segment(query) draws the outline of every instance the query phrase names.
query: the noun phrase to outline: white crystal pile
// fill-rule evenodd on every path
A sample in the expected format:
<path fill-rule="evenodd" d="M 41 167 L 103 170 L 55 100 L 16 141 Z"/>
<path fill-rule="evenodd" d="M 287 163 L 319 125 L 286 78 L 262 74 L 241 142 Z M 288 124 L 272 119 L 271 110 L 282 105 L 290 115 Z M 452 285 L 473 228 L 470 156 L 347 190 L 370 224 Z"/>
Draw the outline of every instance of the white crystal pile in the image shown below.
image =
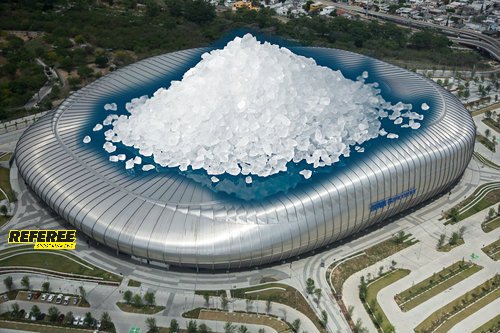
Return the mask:
<path fill-rule="evenodd" d="M 395 123 L 407 127 L 415 128 L 423 116 L 411 111 L 411 105 L 400 103 L 392 105 L 382 98 L 376 84 L 365 84 L 368 72 L 363 72 L 357 82 L 344 78 L 341 72 L 317 65 L 313 59 L 296 55 L 287 49 L 267 43 L 262 44 L 249 34 L 241 38 L 237 37 L 222 49 L 203 54 L 200 62 L 184 74 L 182 81 L 173 81 L 168 89 L 160 88 L 150 99 L 145 96 L 134 99 L 125 106 L 130 116 L 108 115 L 102 125 L 113 125 L 105 134 L 106 141 L 119 142 L 137 149 L 142 156 L 153 156 L 155 162 L 164 167 L 177 167 L 181 170 L 192 169 L 205 169 L 209 175 L 220 175 L 226 173 L 233 175 L 256 175 L 264 177 L 286 170 L 289 161 L 298 162 L 304 160 L 315 168 L 330 165 L 338 161 L 340 156 L 350 156 L 350 146 L 356 146 L 381 134 L 393 139 L 398 136 L 382 129 L 380 119 L 387 117 Z M 127 160 L 126 169 L 134 168 L 134 160 Z M 302 174 L 306 179 L 311 176 L 310 170 L 303 170 Z M 110 104 L 105 107 L 108 111 L 116 109 L 115 105 Z M 108 151 L 112 150 L 113 145 L 109 143 L 104 148 Z M 409 118 L 409 123 L 403 124 L 403 118 Z M 251 183 L 252 178 L 246 177 L 246 184 Z M 220 180 L 216 177 L 211 177 L 213 183 Z"/>

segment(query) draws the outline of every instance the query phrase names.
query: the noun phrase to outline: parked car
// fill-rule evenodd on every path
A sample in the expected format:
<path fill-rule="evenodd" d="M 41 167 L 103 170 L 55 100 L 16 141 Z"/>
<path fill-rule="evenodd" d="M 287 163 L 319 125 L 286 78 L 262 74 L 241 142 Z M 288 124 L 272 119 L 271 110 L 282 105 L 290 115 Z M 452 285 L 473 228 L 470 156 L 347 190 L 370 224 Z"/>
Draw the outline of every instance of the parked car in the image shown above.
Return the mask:
<path fill-rule="evenodd" d="M 60 304 L 61 303 L 63 298 L 63 294 L 58 294 L 60 295 L 57 295 L 55 303 L 58 304 Z"/>
<path fill-rule="evenodd" d="M 99 329 L 100 329 L 101 325 L 101 320 L 97 320 L 96 328 Z"/>
<path fill-rule="evenodd" d="M 82 315 L 82 317 L 80 317 L 80 319 L 78 323 L 79 326 L 83 326 L 84 324 L 85 319 Z"/>
<path fill-rule="evenodd" d="M 73 321 L 73 325 L 78 325 L 80 318 L 79 316 L 75 316 Z"/>
<path fill-rule="evenodd" d="M 55 295 L 54 294 L 50 294 L 47 299 L 47 303 L 48 301 L 49 303 L 52 302 L 53 298 L 54 300 Z"/>
<path fill-rule="evenodd" d="M 57 322 L 62 323 L 65 317 L 65 316 L 64 314 L 60 314 L 57 319 Z"/>
<path fill-rule="evenodd" d="M 48 295 L 47 293 L 43 293 L 41 296 L 40 300 L 43 301 L 45 301 L 47 299 Z"/>
<path fill-rule="evenodd" d="M 3 294 L 5 295 L 2 295 L 2 297 L 3 301 L 7 301 L 10 299 L 6 296 L 8 295 Z"/>
<path fill-rule="evenodd" d="M 78 302 L 79 298 L 78 297 L 74 297 L 73 304 L 74 305 L 76 305 Z"/>
<path fill-rule="evenodd" d="M 34 299 L 38 299 L 40 297 L 41 293 L 42 292 L 38 291 L 34 293 L 33 296 Z"/>
<path fill-rule="evenodd" d="M 65 296 L 64 298 L 63 305 L 68 305 L 69 303 L 70 297 L 69 296 Z"/>
<path fill-rule="evenodd" d="M 28 292 L 27 296 L 27 300 L 31 300 L 33 296 L 34 295 L 30 292 Z"/>
<path fill-rule="evenodd" d="M 36 316 L 36 320 L 44 320 L 46 315 L 45 313 L 41 313 L 37 318 Z"/>
<path fill-rule="evenodd" d="M 24 317 L 25 319 L 29 319 L 31 314 L 30 312 L 27 312 Z"/>

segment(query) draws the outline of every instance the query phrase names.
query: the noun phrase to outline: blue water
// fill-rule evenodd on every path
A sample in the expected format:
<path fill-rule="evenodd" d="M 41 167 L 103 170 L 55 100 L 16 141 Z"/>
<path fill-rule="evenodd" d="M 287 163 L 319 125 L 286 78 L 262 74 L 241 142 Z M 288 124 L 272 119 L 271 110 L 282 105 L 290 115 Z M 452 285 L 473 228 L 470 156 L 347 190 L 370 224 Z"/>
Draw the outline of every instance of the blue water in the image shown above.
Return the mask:
<path fill-rule="evenodd" d="M 158 173 L 170 173 L 181 174 L 219 193 L 224 193 L 235 199 L 252 200 L 262 200 L 281 193 L 285 193 L 299 186 L 303 187 L 314 186 L 326 178 L 334 176 L 347 168 L 354 167 L 360 160 L 376 153 L 377 148 L 393 140 L 383 137 L 379 137 L 359 145 L 365 149 L 365 153 L 358 153 L 351 149 L 351 156 L 347 158 L 341 157 L 339 162 L 331 166 L 314 169 L 304 161 L 297 164 L 292 162 L 287 164 L 287 171 L 267 177 L 252 176 L 254 182 L 250 185 L 245 183 L 245 176 L 218 175 L 220 182 L 215 184 L 211 182 L 210 177 L 204 170 L 188 170 L 183 172 L 176 168 L 167 168 L 157 165 L 151 158 L 143 157 L 143 164 L 155 164 L 157 169 L 143 173 L 139 166 L 131 170 L 125 170 L 123 162 L 113 164 L 123 172 L 128 173 L 130 177 L 151 177 Z M 132 99 L 145 95 L 151 96 L 159 87 L 169 87 L 172 80 L 180 80 L 185 72 L 197 64 L 201 59 L 202 52 L 198 53 L 176 71 L 143 85 L 126 90 L 105 99 L 97 101 L 93 110 L 93 116 L 86 127 L 82 129 L 81 137 L 89 134 L 92 138 L 92 142 L 86 146 L 102 156 L 108 161 L 109 154 L 103 150 L 102 146 L 105 142 L 103 132 L 110 127 L 105 126 L 103 131 L 91 132 L 96 123 L 101 123 L 108 114 L 128 115 L 124 105 Z M 262 42 L 266 41 L 288 48 L 297 54 L 313 58 L 320 65 L 328 67 L 334 70 L 340 70 L 345 77 L 355 81 L 365 70 L 369 72 L 369 78 L 364 81 L 368 83 L 378 82 L 381 93 L 385 100 L 394 104 L 400 101 L 414 105 L 413 109 L 418 112 L 421 104 L 425 102 L 432 108 L 435 101 L 429 96 L 424 99 L 410 96 L 400 96 L 396 95 L 382 77 L 376 77 L 374 69 L 374 60 L 367 58 L 365 62 L 354 68 L 340 68 L 339 63 L 329 55 L 327 58 L 320 49 L 310 48 L 303 48 L 296 44 L 278 38 L 252 32 Z M 382 120 L 382 126 L 387 132 L 399 134 L 399 142 L 411 139 L 413 129 L 407 128 L 402 128 L 386 118 Z M 237 36 L 243 36 L 249 30 L 237 30 L 215 43 L 210 49 L 220 49 Z M 113 154 L 126 154 L 128 159 L 140 154 L 136 149 L 117 143 L 117 150 Z M 103 109 L 104 104 L 116 102 L 119 109 L 115 112 L 108 112 Z M 308 169 L 314 171 L 312 177 L 306 181 L 298 172 L 304 169 Z M 432 117 L 428 110 L 421 122 L 421 129 L 427 125 Z"/>

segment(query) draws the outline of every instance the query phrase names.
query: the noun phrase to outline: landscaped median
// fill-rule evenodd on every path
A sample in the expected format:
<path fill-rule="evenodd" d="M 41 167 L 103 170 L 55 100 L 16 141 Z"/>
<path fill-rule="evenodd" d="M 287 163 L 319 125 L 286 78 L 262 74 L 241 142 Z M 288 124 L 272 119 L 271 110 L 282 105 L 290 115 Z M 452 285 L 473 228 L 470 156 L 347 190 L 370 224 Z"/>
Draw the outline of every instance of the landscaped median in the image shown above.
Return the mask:
<path fill-rule="evenodd" d="M 189 318 L 208 320 L 212 320 L 222 322 L 249 324 L 255 324 L 267 326 L 272 328 L 278 332 L 291 332 L 291 326 L 287 323 L 276 317 L 268 315 L 254 313 L 236 312 L 231 312 L 216 310 L 201 309 L 197 308 L 182 315 Z"/>
<path fill-rule="evenodd" d="M 498 261 L 500 258 L 500 239 L 499 239 L 481 249 L 486 254 L 492 259 L 496 261 Z"/>
<path fill-rule="evenodd" d="M 500 314 L 490 320 L 473 331 L 472 333 L 488 333 L 499 332 L 500 330 Z"/>
<path fill-rule="evenodd" d="M 12 246 L 0 251 L 0 273 L 6 273 L 25 272 L 45 274 L 51 276 L 56 276 L 68 279 L 82 280 L 104 284 L 108 284 L 119 285 L 122 279 L 122 277 L 97 267 L 72 254 L 68 251 L 48 251 L 34 250 L 32 245 L 23 245 L 19 246 Z"/>
<path fill-rule="evenodd" d="M 496 274 L 495 276 L 477 287 L 452 301 L 443 307 L 437 310 L 422 322 L 414 329 L 416 333 L 430 332 L 441 333 L 447 332 L 457 324 L 493 301 L 500 297 L 500 275 Z"/>
<path fill-rule="evenodd" d="M 445 268 L 413 286 L 400 293 L 395 296 L 395 301 L 403 311 L 408 311 L 414 308 L 442 292 L 470 276 L 482 269 L 482 267 L 473 263 L 461 261 L 459 261 Z"/>
<path fill-rule="evenodd" d="M 481 224 L 482 230 L 487 233 L 488 233 L 494 230 L 499 227 L 500 227 L 500 216 L 487 221 L 486 221 Z"/>

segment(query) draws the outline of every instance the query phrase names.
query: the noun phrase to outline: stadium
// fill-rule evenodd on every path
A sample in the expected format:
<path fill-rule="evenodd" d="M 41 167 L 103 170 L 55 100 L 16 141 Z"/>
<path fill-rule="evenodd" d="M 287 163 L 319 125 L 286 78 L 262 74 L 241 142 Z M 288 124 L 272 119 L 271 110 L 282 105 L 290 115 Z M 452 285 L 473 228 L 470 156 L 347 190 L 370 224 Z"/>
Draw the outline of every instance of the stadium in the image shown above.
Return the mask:
<path fill-rule="evenodd" d="M 202 48 L 174 52 L 143 60 L 116 71 L 75 92 L 56 109 L 39 120 L 24 133 L 17 146 L 15 162 L 24 181 L 45 203 L 78 230 L 96 241 L 120 252 L 152 262 L 177 266 L 213 269 L 228 269 L 257 266 L 294 257 L 334 242 L 423 202 L 447 190 L 460 178 L 472 157 L 476 129 L 469 113 L 456 98 L 431 81 L 414 73 L 368 57 L 336 49 L 302 47 L 289 47 L 292 52 L 315 59 L 318 64 L 342 71 L 345 76 L 353 80 L 366 70 L 370 73 L 370 79 L 379 83 L 384 98 L 395 101 L 402 100 L 413 105 L 425 103 L 430 106 L 419 130 L 400 130 L 398 141 L 379 137 L 364 145 L 364 153 L 346 158 L 308 181 L 288 175 L 246 185 L 216 189 L 199 173 L 165 172 L 132 172 L 109 162 L 107 154 L 100 148 L 103 142 L 82 143 L 82 138 L 103 115 L 102 105 L 110 100 L 122 105 L 133 97 L 152 93 L 163 84 L 179 77 L 200 60 L 200 55 L 212 49 Z"/>

